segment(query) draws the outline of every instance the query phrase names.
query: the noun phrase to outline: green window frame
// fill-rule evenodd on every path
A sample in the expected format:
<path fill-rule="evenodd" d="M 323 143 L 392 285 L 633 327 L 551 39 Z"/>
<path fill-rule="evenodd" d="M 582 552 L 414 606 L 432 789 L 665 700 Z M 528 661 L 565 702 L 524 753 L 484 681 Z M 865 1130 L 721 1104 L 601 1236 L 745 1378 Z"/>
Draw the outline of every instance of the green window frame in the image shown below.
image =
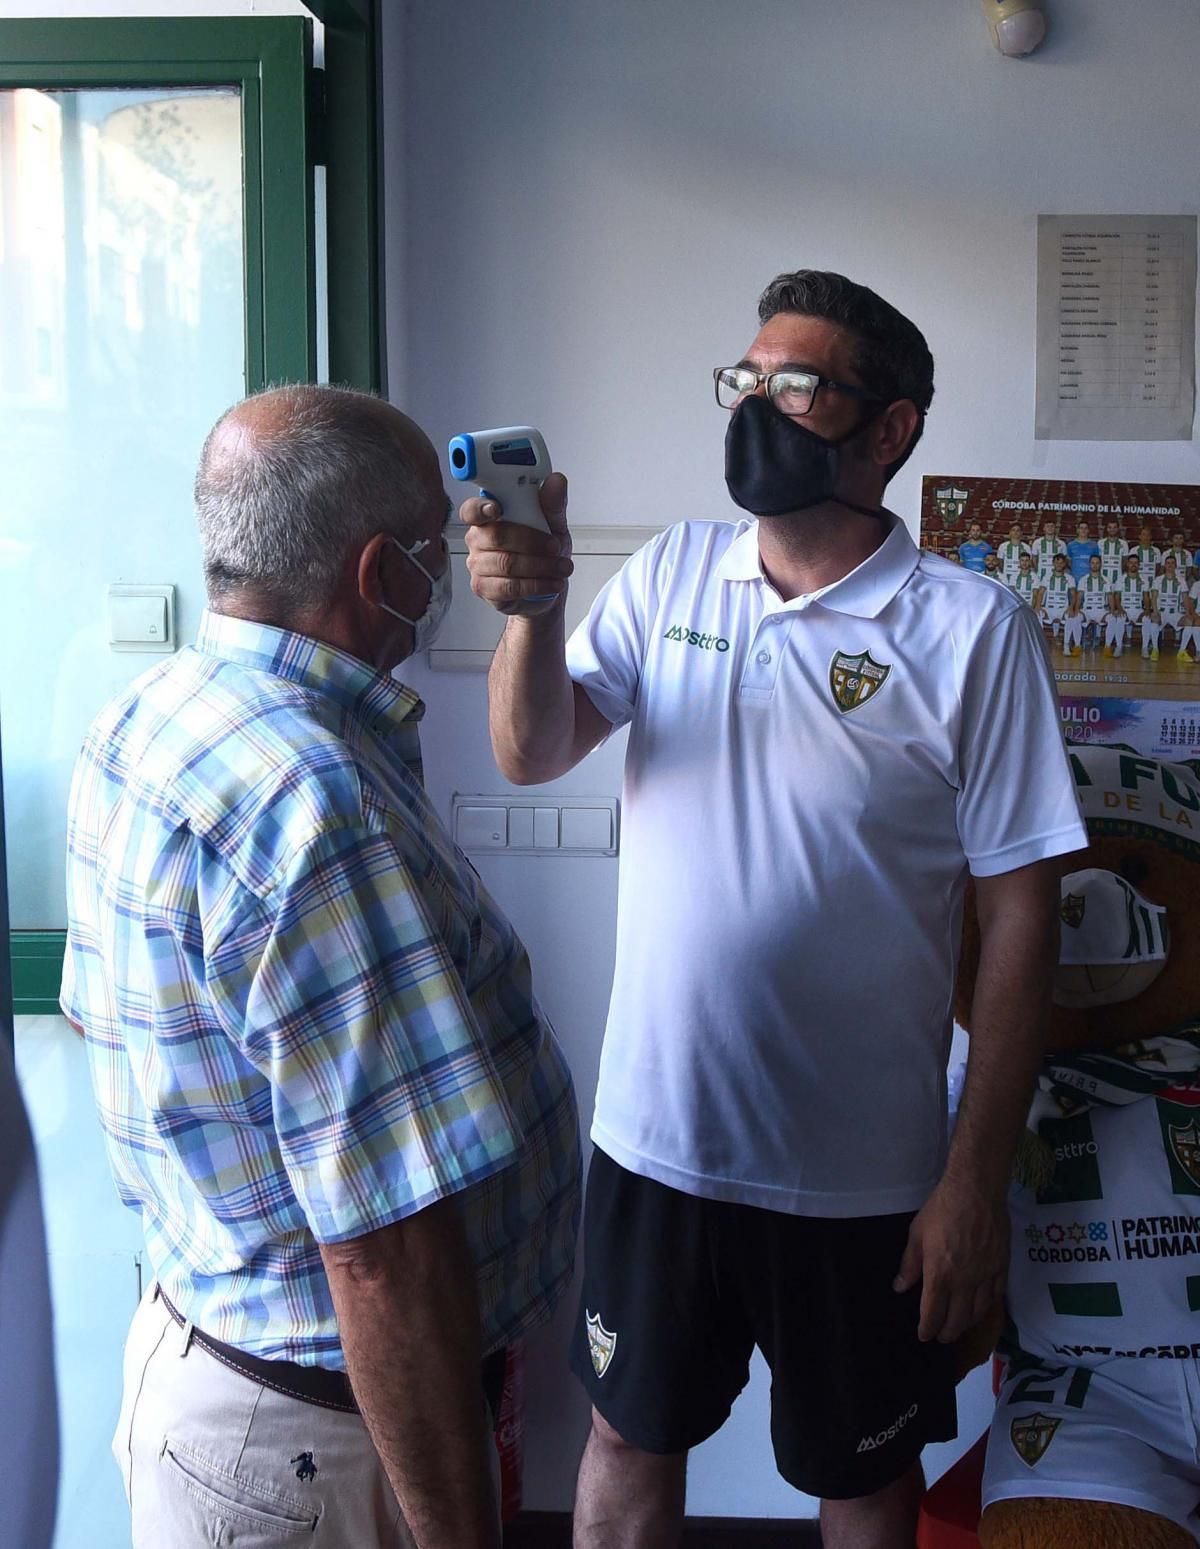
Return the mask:
<path fill-rule="evenodd" d="M 22 87 L 45 89 L 226 85 L 240 89 L 244 151 L 245 319 L 247 389 L 253 391 L 278 381 L 313 381 L 317 377 L 314 167 L 326 167 L 328 352 L 330 379 L 378 392 L 383 388 L 378 209 L 376 18 L 373 0 L 309 0 L 308 8 L 325 26 L 325 69 L 313 70 L 311 22 L 302 17 L 39 20 L 0 21 L 0 89 Z M 56 1014 L 66 935 L 60 930 L 4 931 L 11 948 L 12 1011 L 17 1014 Z"/>
<path fill-rule="evenodd" d="M 379 89 L 377 39 L 380 0 L 304 0 L 308 8 L 324 25 L 323 98 L 318 161 L 326 166 L 327 246 L 327 297 L 330 380 L 376 392 L 384 391 L 386 383 L 383 318 L 378 136 Z"/>

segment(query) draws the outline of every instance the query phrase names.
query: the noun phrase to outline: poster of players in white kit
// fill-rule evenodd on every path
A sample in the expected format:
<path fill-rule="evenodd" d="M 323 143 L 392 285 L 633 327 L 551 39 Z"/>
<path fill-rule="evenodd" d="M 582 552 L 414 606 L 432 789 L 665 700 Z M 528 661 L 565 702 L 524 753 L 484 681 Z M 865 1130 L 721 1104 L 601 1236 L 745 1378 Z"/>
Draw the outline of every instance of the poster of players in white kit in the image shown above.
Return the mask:
<path fill-rule="evenodd" d="M 923 481 L 921 546 L 1004 584 L 1033 608 L 1041 623 L 1057 682 L 1066 733 L 1073 741 L 1124 742 L 1147 754 L 1184 758 L 1200 756 L 1200 486 L 926 475 Z"/>

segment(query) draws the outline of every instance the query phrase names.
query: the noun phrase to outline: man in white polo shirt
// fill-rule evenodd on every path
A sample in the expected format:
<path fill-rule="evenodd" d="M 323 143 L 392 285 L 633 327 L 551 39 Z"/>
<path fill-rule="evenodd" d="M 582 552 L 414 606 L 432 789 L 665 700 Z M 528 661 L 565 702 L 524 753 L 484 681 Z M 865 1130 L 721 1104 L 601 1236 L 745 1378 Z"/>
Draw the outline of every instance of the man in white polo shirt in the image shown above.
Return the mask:
<path fill-rule="evenodd" d="M 491 671 L 491 731 L 500 769 L 518 784 L 556 779 L 620 725 L 629 724 L 615 975 L 597 1099 L 585 1226 L 587 1268 L 571 1360 L 594 1404 L 575 1508 L 577 1549 L 663 1549 L 682 1529 L 687 1452 L 724 1423 L 758 1344 L 772 1368 L 772 1431 L 779 1472 L 821 1500 L 826 1549 L 887 1549 L 914 1542 L 922 1444 L 955 1432 L 950 1344 L 1002 1286 L 1007 1262 L 1007 1179 L 1040 1054 L 1038 1028 L 1058 947 L 1056 857 L 1085 843 L 1038 622 L 1008 590 L 918 548 L 881 502 L 886 482 L 912 451 L 932 394 L 932 358 L 918 330 L 876 294 L 837 275 L 803 271 L 774 280 L 759 303 L 760 331 L 739 363 L 714 372 L 726 428 L 726 485 L 746 520 L 676 522 L 628 560 L 567 646 L 564 637 L 565 480 L 554 474 L 542 491 L 552 536 L 504 522 L 495 501 L 465 503 L 473 589 L 511 617 Z M 974 873 L 984 926 L 967 1087 L 949 1156 L 945 1144 L 945 1069 L 964 883 Z"/>

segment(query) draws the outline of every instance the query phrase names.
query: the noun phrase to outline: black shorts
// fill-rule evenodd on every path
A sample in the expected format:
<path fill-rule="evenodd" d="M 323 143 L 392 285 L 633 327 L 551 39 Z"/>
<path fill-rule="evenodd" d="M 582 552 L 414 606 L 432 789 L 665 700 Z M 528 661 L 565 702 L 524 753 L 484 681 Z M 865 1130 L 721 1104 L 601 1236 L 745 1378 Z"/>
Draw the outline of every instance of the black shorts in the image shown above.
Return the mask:
<path fill-rule="evenodd" d="M 917 1340 L 920 1287 L 900 1295 L 893 1290 L 912 1214 L 853 1219 L 803 1217 L 691 1196 L 629 1172 L 596 1149 L 590 1164 L 584 1218 L 585 1275 L 571 1346 L 571 1365 L 603 1419 L 630 1445 L 659 1455 L 687 1451 L 718 1431 L 747 1381 L 752 1350 L 758 1345 L 772 1371 L 771 1428 L 778 1471 L 795 1488 L 823 1499 L 867 1496 L 901 1477 L 928 1443 L 956 1435 L 953 1346 Z"/>

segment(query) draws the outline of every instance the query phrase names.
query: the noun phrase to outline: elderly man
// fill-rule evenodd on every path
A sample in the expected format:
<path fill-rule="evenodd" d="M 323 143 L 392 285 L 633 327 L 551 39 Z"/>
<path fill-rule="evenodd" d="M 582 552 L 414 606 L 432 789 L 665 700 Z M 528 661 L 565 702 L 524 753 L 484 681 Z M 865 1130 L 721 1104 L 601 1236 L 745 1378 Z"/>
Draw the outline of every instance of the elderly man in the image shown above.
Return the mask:
<path fill-rule="evenodd" d="M 161 1549 L 319 1532 L 335 1549 L 479 1549 L 500 1544 L 485 1402 L 508 1344 L 548 1317 L 569 1282 L 578 1209 L 578 1122 L 568 1069 L 533 996 L 523 947 L 443 828 L 422 789 L 418 734 L 423 705 L 390 671 L 432 639 L 449 600 L 448 505 L 433 448 L 416 426 L 384 402 L 342 390 L 298 386 L 264 393 L 235 406 L 209 434 L 195 486 L 209 598 L 196 643 L 148 673 L 97 716 L 79 761 L 71 796 L 64 1013 L 84 1031 L 113 1171 L 123 1199 L 142 1215 L 154 1283 L 136 1315 L 126 1351 L 124 1404 L 114 1444 L 132 1506 L 134 1545 Z"/>
<path fill-rule="evenodd" d="M 882 503 L 886 482 L 912 452 L 932 395 L 932 358 L 918 329 L 874 293 L 838 275 L 802 271 L 775 279 L 759 302 L 760 330 L 739 362 L 715 370 L 717 402 L 726 413 L 726 486 L 747 519 L 676 522 L 626 563 L 566 646 L 562 603 L 524 600 L 564 588 L 565 482 L 556 475 L 543 489 L 550 536 L 504 522 L 495 501 L 468 502 L 473 589 L 512 616 L 491 671 L 491 733 L 501 769 L 516 782 L 553 780 L 620 725 L 629 724 L 616 967 L 596 1105 L 585 1221 L 586 1271 L 572 1357 L 594 1406 L 576 1501 L 577 1549 L 664 1549 L 681 1530 L 687 1452 L 723 1424 L 759 1345 L 772 1369 L 772 1434 L 780 1473 L 821 1500 L 826 1549 L 898 1549 L 913 1542 L 922 1444 L 955 1431 L 949 1342 L 990 1304 L 1005 1280 L 1008 1173 L 1040 1054 L 1039 1024 L 1057 951 L 1057 856 L 1085 843 L 1037 618 L 1006 589 L 919 549 Z M 946 1155 L 945 1074 L 963 888 L 974 875 L 984 942 L 968 1075 L 954 1142 Z"/>

